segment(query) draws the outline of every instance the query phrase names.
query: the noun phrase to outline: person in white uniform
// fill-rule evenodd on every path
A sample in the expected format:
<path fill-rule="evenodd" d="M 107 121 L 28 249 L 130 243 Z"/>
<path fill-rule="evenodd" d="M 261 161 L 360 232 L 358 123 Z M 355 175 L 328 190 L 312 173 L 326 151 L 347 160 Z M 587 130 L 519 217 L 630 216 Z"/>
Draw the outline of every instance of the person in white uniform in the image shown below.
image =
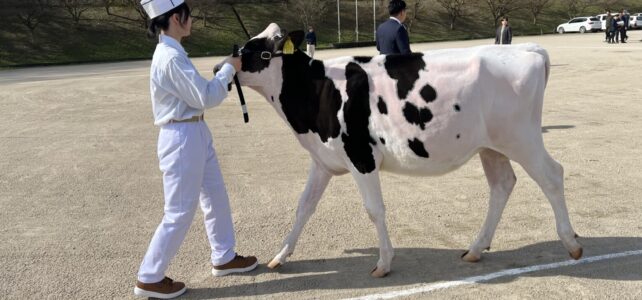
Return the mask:
<path fill-rule="evenodd" d="M 157 151 L 160 169 L 163 174 L 164 196 L 164 215 L 152 238 L 139 270 L 134 292 L 137 296 L 167 299 L 179 296 L 186 291 L 186 286 L 165 276 L 168 265 L 179 249 L 191 224 L 199 201 L 204 215 L 204 222 L 211 249 L 212 275 L 221 276 L 236 272 L 250 271 L 257 266 L 257 258 L 240 256 L 235 253 L 235 236 L 228 197 L 208 126 L 203 120 L 204 110 L 218 105 L 227 97 L 227 86 L 241 67 L 240 58 L 228 57 L 217 67 L 218 71 L 213 79 L 208 81 L 198 73 L 181 44 L 182 38 L 190 35 L 192 22 L 189 6 L 182 0 L 142 0 L 141 4 L 151 19 L 149 36 L 158 36 L 159 41 L 153 56 L 150 74 L 150 89 L 155 125 L 160 127 Z"/>

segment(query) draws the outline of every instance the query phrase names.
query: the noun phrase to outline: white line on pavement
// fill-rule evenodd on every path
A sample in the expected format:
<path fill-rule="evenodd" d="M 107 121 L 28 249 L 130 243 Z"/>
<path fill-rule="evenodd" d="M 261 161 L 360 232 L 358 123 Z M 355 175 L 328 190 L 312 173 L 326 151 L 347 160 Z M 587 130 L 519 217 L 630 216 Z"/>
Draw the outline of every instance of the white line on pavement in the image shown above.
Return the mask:
<path fill-rule="evenodd" d="M 610 254 L 588 257 L 578 260 L 571 260 L 554 263 L 537 265 L 519 268 L 509 269 L 484 275 L 469 277 L 453 281 L 444 282 L 433 284 L 429 284 L 422 286 L 405 290 L 394 291 L 376 294 L 368 295 L 361 297 L 346 299 L 347 300 L 361 300 L 390 299 L 422 293 L 427 293 L 439 290 L 465 285 L 469 285 L 492 280 L 503 277 L 515 276 L 528 273 L 584 264 L 630 256 L 638 255 L 642 255 L 642 250 L 634 250 Z"/>

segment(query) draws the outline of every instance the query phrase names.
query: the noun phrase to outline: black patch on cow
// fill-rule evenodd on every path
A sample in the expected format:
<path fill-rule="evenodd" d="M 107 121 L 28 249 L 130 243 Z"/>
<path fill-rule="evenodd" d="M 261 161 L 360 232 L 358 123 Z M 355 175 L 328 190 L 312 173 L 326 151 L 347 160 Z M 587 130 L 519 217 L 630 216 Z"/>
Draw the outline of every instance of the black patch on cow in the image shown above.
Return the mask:
<path fill-rule="evenodd" d="M 422 53 L 414 53 L 410 55 L 399 55 L 395 54 L 386 56 L 385 67 L 388 75 L 392 78 L 397 80 L 397 92 L 400 99 L 405 99 L 419 77 L 419 71 L 424 69 L 426 65 L 425 64 Z"/>
<path fill-rule="evenodd" d="M 356 56 L 355 55 L 354 60 L 360 63 L 369 63 L 372 59 L 372 57 L 364 56 Z"/>
<path fill-rule="evenodd" d="M 437 94 L 433 87 L 428 84 L 424 86 L 420 92 L 420 94 L 424 100 L 428 103 L 432 102 L 433 101 L 437 98 Z"/>
<path fill-rule="evenodd" d="M 425 124 L 431 121 L 433 116 L 430 110 L 427 108 L 418 109 L 418 107 L 413 104 L 407 101 L 403 109 L 404 116 L 409 123 L 418 125 L 423 131 L 425 128 Z"/>
<path fill-rule="evenodd" d="M 273 41 L 266 38 L 257 38 L 249 41 L 244 45 L 243 50 L 241 55 L 242 67 L 242 71 L 247 72 L 253 73 L 258 72 L 264 69 L 269 67 L 271 60 L 267 60 L 261 59 L 261 52 L 265 51 L 272 52 L 274 45 Z"/>
<path fill-rule="evenodd" d="M 408 140 L 409 148 L 418 156 L 427 158 L 430 156 L 429 155 L 425 148 L 423 142 L 416 138 L 413 140 Z"/>
<path fill-rule="evenodd" d="M 380 95 L 377 105 L 380 113 L 386 115 L 388 113 L 387 106 L 382 97 Z"/>
<path fill-rule="evenodd" d="M 460 138 L 460 134 L 457 134 L 456 138 L 459 139 Z"/>
<path fill-rule="evenodd" d="M 333 82 L 325 76 L 325 68 L 321 61 L 315 60 L 309 65 L 310 59 L 299 50 L 293 54 L 283 56 L 283 65 L 282 69 L 283 83 L 279 98 L 282 109 L 290 126 L 299 134 L 304 134 L 310 131 L 317 133 L 323 142 L 327 142 L 329 138 L 337 138 L 341 132 L 341 126 L 337 116 L 342 104 L 341 94 L 335 87 Z"/>
<path fill-rule="evenodd" d="M 379 139 L 382 144 L 385 145 L 386 143 L 385 139 L 381 137 Z"/>
<path fill-rule="evenodd" d="M 271 101 L 274 102 L 274 98 L 275 97 L 271 96 Z"/>
<path fill-rule="evenodd" d="M 376 141 L 370 136 L 368 127 L 370 114 L 369 87 L 369 81 L 367 73 L 356 63 L 349 63 L 346 67 L 346 91 L 348 98 L 344 106 L 343 110 L 346 126 L 345 133 L 342 134 L 342 140 L 344 143 L 344 148 L 348 157 L 359 172 L 364 174 L 372 172 L 375 168 L 375 162 L 372 147 L 368 144 L 376 144 Z"/>
<path fill-rule="evenodd" d="M 461 110 L 459 105 L 457 104 L 454 105 L 454 110 L 458 112 Z"/>

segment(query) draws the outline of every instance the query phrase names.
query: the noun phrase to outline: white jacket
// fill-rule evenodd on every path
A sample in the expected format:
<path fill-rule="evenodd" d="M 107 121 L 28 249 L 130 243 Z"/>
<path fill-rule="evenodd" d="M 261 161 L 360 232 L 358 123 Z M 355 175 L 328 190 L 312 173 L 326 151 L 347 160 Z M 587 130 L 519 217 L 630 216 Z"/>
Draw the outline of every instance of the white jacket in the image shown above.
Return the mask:
<path fill-rule="evenodd" d="M 188 57 L 180 43 L 171 37 L 161 34 L 159 38 L 159 42 L 153 56 L 150 73 L 150 89 L 155 125 L 161 126 L 172 120 L 182 120 L 203 114 L 204 110 L 219 105 L 227 95 L 227 86 L 232 80 L 235 73 L 234 67 L 226 63 L 210 82 L 200 75 Z"/>

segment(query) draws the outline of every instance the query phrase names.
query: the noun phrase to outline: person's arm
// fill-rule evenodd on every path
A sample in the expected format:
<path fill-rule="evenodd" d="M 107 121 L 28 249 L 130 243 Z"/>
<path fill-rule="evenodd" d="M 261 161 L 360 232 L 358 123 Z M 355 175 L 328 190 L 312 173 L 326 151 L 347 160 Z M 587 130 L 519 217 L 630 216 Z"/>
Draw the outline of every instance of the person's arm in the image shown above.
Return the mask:
<path fill-rule="evenodd" d="M 224 64 L 211 81 L 205 80 L 190 63 L 186 62 L 179 58 L 174 58 L 168 64 L 166 72 L 172 84 L 168 89 L 172 91 L 178 98 L 187 103 L 188 106 L 202 110 L 219 105 L 228 95 L 227 86 L 232 80 L 235 73 L 234 67 L 228 63 Z"/>
<path fill-rule="evenodd" d="M 409 38 L 408 33 L 404 26 L 400 26 L 398 31 L 396 37 L 395 41 L 400 52 L 400 54 L 410 54 L 411 52 L 409 44 Z"/>

